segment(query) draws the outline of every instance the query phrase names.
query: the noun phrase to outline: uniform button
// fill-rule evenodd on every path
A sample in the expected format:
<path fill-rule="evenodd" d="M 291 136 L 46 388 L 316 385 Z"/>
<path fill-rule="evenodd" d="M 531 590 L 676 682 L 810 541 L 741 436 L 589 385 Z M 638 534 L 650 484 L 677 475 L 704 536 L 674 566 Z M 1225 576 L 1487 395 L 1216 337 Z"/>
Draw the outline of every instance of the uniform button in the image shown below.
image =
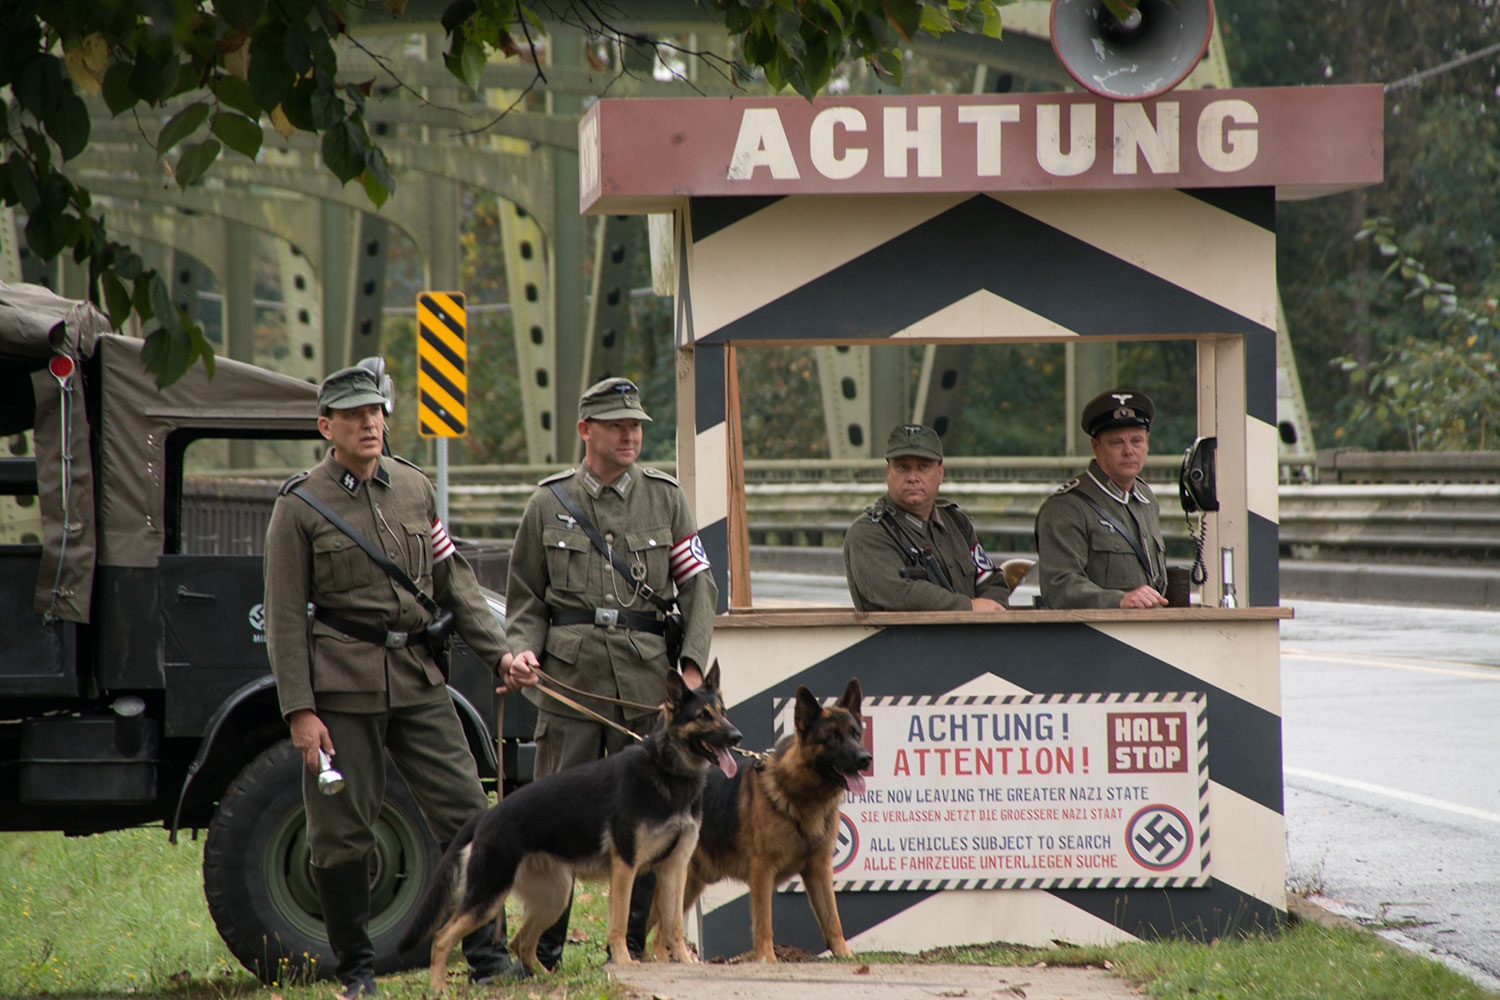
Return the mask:
<path fill-rule="evenodd" d="M 604 599 L 606 603 L 613 603 L 615 600 L 615 596 L 611 593 L 607 593 Z"/>
<path fill-rule="evenodd" d="M 614 634 L 618 631 L 617 626 L 613 625 L 608 625 L 610 626 L 606 626 L 606 632 L 610 634 Z"/>
<path fill-rule="evenodd" d="M 657 545 L 656 539 L 648 539 L 648 545 L 653 547 Z"/>
<path fill-rule="evenodd" d="M 563 541 L 559 541 L 558 543 L 558 547 L 561 548 L 565 548 L 567 544 Z"/>
<path fill-rule="evenodd" d="M 613 532 L 605 533 L 605 540 L 612 543 L 615 537 Z"/>

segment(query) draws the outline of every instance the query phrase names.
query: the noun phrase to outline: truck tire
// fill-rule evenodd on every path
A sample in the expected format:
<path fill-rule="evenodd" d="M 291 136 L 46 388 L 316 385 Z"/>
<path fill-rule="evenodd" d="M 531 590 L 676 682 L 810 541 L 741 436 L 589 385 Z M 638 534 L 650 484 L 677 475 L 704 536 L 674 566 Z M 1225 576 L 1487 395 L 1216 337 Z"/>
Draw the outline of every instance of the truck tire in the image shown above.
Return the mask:
<path fill-rule="evenodd" d="M 336 964 L 326 938 L 318 896 L 311 876 L 301 789 L 302 758 L 289 739 L 268 748 L 243 769 L 225 791 L 207 832 L 204 854 L 205 896 L 219 933 L 235 957 L 266 984 L 295 984 L 332 976 Z M 371 863 L 371 905 L 369 928 L 376 953 L 376 972 L 383 974 L 427 964 L 425 953 L 399 953 L 397 946 L 441 855 L 411 794 L 388 760 L 388 787 L 375 828 L 376 848 Z"/>

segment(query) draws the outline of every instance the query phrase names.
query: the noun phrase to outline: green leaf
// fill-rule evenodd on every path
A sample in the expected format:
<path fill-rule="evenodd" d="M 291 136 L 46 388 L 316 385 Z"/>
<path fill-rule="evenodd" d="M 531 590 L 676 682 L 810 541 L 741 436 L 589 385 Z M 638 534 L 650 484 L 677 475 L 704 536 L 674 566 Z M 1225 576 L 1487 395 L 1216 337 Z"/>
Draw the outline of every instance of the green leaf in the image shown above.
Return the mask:
<path fill-rule="evenodd" d="M 177 84 L 179 70 L 174 49 L 170 38 L 151 39 L 138 46 L 128 82 L 130 91 L 138 98 L 150 104 L 158 104 L 166 98 Z"/>
<path fill-rule="evenodd" d="M 39 120 L 44 119 L 53 109 L 65 92 L 61 60 L 52 56 L 34 55 L 22 68 L 12 85 L 12 92 L 23 109 Z"/>
<path fill-rule="evenodd" d="M 71 237 L 76 228 L 76 219 L 61 213 L 44 209 L 28 215 L 25 230 L 28 245 L 33 253 L 42 260 L 50 261 L 71 244 Z"/>
<path fill-rule="evenodd" d="M 297 81 L 286 56 L 286 28 L 284 24 L 273 21 L 256 30 L 251 40 L 249 84 L 255 102 L 260 109 L 272 109 L 285 103 Z"/>
<path fill-rule="evenodd" d="M 231 149 L 251 159 L 257 156 L 264 139 L 263 129 L 256 121 L 241 115 L 222 112 L 213 116 L 210 123 L 210 131 Z"/>
<path fill-rule="evenodd" d="M 293 126 L 301 130 L 312 132 L 321 131 L 323 127 L 318 127 L 312 108 L 312 100 L 317 92 L 317 84 L 312 79 L 302 79 L 297 82 L 282 105 L 282 109 Z"/>
<path fill-rule="evenodd" d="M 130 80 L 133 70 L 133 64 L 123 61 L 116 61 L 106 69 L 102 84 L 102 95 L 106 105 L 113 116 L 117 116 L 135 105 L 140 99 L 130 90 Z"/>
<path fill-rule="evenodd" d="M 180 189 L 185 189 L 198 181 L 218 157 L 222 147 L 217 140 L 209 139 L 203 142 L 185 147 L 178 161 L 175 174 L 177 183 Z"/>
<path fill-rule="evenodd" d="M 455 34 L 449 52 L 444 55 L 444 62 L 449 72 L 471 89 L 478 89 L 482 72 L 486 62 L 482 46 L 460 34 Z"/>
<path fill-rule="evenodd" d="M 231 76 L 220 75 L 211 80 L 210 89 L 221 103 L 242 113 L 253 121 L 259 119 L 262 109 L 257 103 L 248 81 Z"/>
<path fill-rule="evenodd" d="M 346 120 L 324 132 L 321 146 L 322 156 L 325 164 L 341 182 L 345 183 L 358 177 L 365 170 L 368 142 L 362 130 L 350 120 Z"/>
<path fill-rule="evenodd" d="M 367 160 L 366 168 L 360 179 L 370 201 L 378 208 L 383 205 L 391 193 L 395 191 L 396 184 L 383 151 L 378 147 L 371 147 Z"/>
<path fill-rule="evenodd" d="M 889 20 L 904 40 L 909 40 L 920 30 L 922 18 L 922 5 L 919 0 L 885 0 L 884 7 Z"/>
<path fill-rule="evenodd" d="M 311 121 L 314 130 L 321 131 L 333 126 L 348 116 L 345 104 L 339 93 L 332 85 L 332 81 L 316 80 L 317 85 L 310 93 L 309 105 Z"/>
<path fill-rule="evenodd" d="M 158 134 L 156 145 L 158 156 L 164 156 L 181 141 L 195 133 L 206 121 L 210 113 L 210 106 L 202 100 L 191 104 L 170 118 Z"/>
<path fill-rule="evenodd" d="M 112 325 L 117 328 L 121 327 L 128 319 L 131 312 L 131 304 L 130 295 L 118 274 L 106 272 L 101 278 L 101 284 L 106 310 Z"/>
<path fill-rule="evenodd" d="M 17 152 L 11 154 L 7 162 L 9 168 L 11 185 L 14 191 L 16 201 L 29 214 L 35 211 L 40 202 L 40 191 L 30 165 L 21 153 Z"/>
<path fill-rule="evenodd" d="M 218 16 L 234 28 L 250 28 L 258 21 L 265 6 L 265 0 L 215 0 L 214 9 Z"/>
<path fill-rule="evenodd" d="M 91 124 L 87 106 L 81 98 L 70 91 L 64 95 L 43 120 L 43 125 L 47 133 L 57 144 L 64 161 L 70 160 L 85 149 L 89 140 Z"/>

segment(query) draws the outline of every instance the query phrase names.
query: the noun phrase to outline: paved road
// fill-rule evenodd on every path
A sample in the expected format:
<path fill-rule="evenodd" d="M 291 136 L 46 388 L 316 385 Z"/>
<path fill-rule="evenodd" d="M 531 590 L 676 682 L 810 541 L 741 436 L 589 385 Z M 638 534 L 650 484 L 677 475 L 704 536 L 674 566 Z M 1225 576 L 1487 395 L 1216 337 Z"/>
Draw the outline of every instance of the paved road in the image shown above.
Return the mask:
<path fill-rule="evenodd" d="M 1297 603 L 1297 617 L 1282 629 L 1283 726 L 1289 885 L 1317 893 L 1324 905 L 1372 925 L 1389 927 L 1428 948 L 1491 988 L 1500 989 L 1500 781 L 1495 769 L 1500 698 L 1500 613 Z"/>
<path fill-rule="evenodd" d="M 1443 959 L 1490 988 L 1500 990 L 1500 748 L 1500 612 L 1295 601 L 1296 617 L 1282 623 L 1283 728 L 1289 887 L 1314 892 L 1319 903 Z M 849 606 L 842 578 L 768 573 L 754 577 L 756 599 Z"/>

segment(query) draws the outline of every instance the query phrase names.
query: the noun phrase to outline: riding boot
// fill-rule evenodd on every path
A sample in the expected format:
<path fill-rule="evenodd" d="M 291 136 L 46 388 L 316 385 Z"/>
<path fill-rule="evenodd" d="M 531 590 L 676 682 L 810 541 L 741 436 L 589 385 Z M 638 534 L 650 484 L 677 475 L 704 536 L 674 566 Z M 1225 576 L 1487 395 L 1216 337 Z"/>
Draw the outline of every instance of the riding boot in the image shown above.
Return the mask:
<path fill-rule="evenodd" d="M 637 961 L 643 961 L 645 957 L 645 949 L 650 915 L 654 898 L 656 879 L 656 872 L 648 872 L 637 877 L 632 886 L 627 922 L 626 941 L 630 956 Z"/>
<path fill-rule="evenodd" d="M 488 924 L 464 937 L 462 941 L 463 952 L 470 968 L 470 978 L 473 982 L 487 984 L 497 983 L 503 980 L 523 978 L 525 974 L 520 964 L 507 950 L 506 918 L 503 911 L 497 921 Z"/>
<path fill-rule="evenodd" d="M 318 892 L 329 942 L 336 960 L 335 976 L 341 985 L 339 996 L 347 998 L 370 997 L 378 995 L 374 966 L 375 950 L 368 932 L 368 921 L 370 905 L 369 870 L 365 859 L 325 868 L 311 866 L 312 877 Z"/>
<path fill-rule="evenodd" d="M 541 934 L 536 947 L 536 953 L 539 963 L 549 971 L 554 971 L 561 965 L 564 945 L 567 939 L 572 903 L 570 892 L 569 902 L 556 922 Z"/>

